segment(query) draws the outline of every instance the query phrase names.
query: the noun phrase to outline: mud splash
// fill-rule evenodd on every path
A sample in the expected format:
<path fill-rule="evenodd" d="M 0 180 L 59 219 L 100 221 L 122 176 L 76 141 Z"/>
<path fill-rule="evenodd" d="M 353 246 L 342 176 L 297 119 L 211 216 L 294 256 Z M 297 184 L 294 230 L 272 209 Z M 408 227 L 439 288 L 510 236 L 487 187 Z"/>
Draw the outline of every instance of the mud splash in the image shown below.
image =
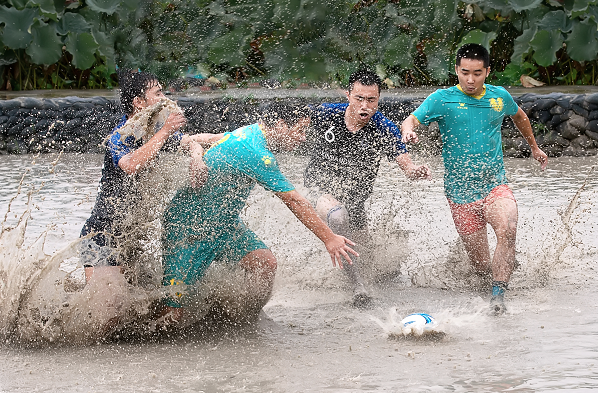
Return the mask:
<path fill-rule="evenodd" d="M 117 252 L 124 259 L 123 274 L 116 273 L 96 275 L 86 284 L 79 261 L 79 253 L 82 239 L 76 239 L 50 256 L 44 252 L 47 235 L 52 229 L 51 225 L 30 245 L 26 245 L 27 227 L 39 188 L 30 187 L 26 195 L 27 203 L 15 226 L 8 226 L 7 219 L 13 201 L 22 194 L 26 175 L 23 176 L 16 194 L 10 201 L 0 235 L 0 338 L 5 342 L 29 345 L 59 344 L 84 345 L 119 336 L 151 337 L 166 329 L 172 330 L 167 317 L 158 317 L 157 312 L 164 297 L 174 295 L 175 290 L 161 286 L 162 273 L 160 247 L 161 228 L 160 217 L 175 190 L 183 185 L 187 178 L 188 158 L 177 154 L 164 156 L 135 180 L 136 191 L 127 202 L 130 208 L 127 220 L 121 223 L 122 235 Z M 216 305 L 227 313 L 227 318 L 243 320 L 252 306 L 254 291 L 241 269 L 214 264 L 208 271 L 204 280 L 198 286 L 183 288 L 177 285 L 176 292 L 186 291 L 190 299 L 187 316 L 182 327 L 192 325 L 207 315 Z"/>

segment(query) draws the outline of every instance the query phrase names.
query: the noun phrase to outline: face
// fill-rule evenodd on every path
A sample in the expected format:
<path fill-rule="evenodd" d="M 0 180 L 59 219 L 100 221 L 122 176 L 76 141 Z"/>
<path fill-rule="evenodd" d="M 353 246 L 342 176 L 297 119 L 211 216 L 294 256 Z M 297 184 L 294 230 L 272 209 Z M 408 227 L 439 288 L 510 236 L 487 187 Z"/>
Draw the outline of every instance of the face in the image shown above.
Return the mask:
<path fill-rule="evenodd" d="M 298 147 L 303 142 L 306 140 L 306 131 L 311 119 L 307 117 L 300 119 L 294 126 L 290 127 L 283 120 L 279 120 L 275 127 L 276 145 L 280 148 L 286 151 L 291 151 Z"/>
<path fill-rule="evenodd" d="M 376 85 L 364 85 L 360 82 L 356 81 L 353 86 L 352 90 L 346 93 L 349 103 L 346 114 L 358 124 L 365 125 L 376 112 L 378 108 L 379 98 L 380 98 L 379 87 Z"/>
<path fill-rule="evenodd" d="M 489 75 L 490 67 L 484 68 L 483 61 L 479 60 L 468 59 L 462 58 L 459 66 L 455 66 L 455 70 L 461 87 L 466 94 L 474 96 L 480 95 L 483 91 L 483 87 L 486 77 Z"/>
<path fill-rule="evenodd" d="M 136 110 L 139 110 L 152 105 L 158 102 L 166 96 L 163 93 L 161 84 L 157 83 L 159 84 L 154 85 L 145 91 L 144 97 L 137 97 L 133 100 L 133 104 Z"/>

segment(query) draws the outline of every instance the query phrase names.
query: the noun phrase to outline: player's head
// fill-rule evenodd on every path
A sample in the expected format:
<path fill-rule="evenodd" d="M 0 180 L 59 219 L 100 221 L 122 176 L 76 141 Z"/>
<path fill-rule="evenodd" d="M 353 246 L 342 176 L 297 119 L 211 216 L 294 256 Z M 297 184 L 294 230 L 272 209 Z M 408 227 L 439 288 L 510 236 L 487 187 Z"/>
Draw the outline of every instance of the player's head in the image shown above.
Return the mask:
<path fill-rule="evenodd" d="M 357 82 L 364 86 L 376 86 L 379 94 L 382 82 L 379 76 L 373 72 L 366 69 L 361 69 L 351 74 L 349 78 L 349 86 L 348 91 L 350 92 L 354 89 L 356 81 Z"/>
<path fill-rule="evenodd" d="M 144 72 L 136 72 L 129 70 L 119 70 L 118 74 L 120 90 L 120 98 L 121 104 L 126 114 L 130 115 L 134 113 L 138 108 L 147 106 L 157 102 L 157 100 L 163 97 L 162 88 L 156 76 L 152 74 Z"/>
<path fill-rule="evenodd" d="M 478 44 L 470 43 L 462 46 L 458 49 L 456 56 L 456 65 L 460 67 L 462 59 L 478 60 L 482 61 L 484 69 L 489 67 L 490 59 L 488 50 L 483 46 Z"/>
<path fill-rule="evenodd" d="M 300 144 L 305 141 L 307 128 L 310 122 L 310 111 L 305 105 L 274 102 L 268 106 L 262 114 L 260 118 L 261 123 L 265 126 L 265 130 L 268 141 L 274 149 L 280 149 L 288 151 L 294 150 Z"/>
<path fill-rule="evenodd" d="M 371 117 L 377 112 L 380 95 L 381 80 L 376 74 L 368 70 L 359 70 L 351 75 L 349 81 L 349 89 L 346 93 L 349 104 L 346 112 L 349 117 L 357 126 L 362 127 L 370 121 Z"/>
<path fill-rule="evenodd" d="M 459 87 L 467 94 L 473 96 L 478 96 L 483 93 L 485 80 L 490 72 L 488 51 L 482 46 L 477 44 L 465 44 L 457 52 L 455 69 L 459 82 Z"/>

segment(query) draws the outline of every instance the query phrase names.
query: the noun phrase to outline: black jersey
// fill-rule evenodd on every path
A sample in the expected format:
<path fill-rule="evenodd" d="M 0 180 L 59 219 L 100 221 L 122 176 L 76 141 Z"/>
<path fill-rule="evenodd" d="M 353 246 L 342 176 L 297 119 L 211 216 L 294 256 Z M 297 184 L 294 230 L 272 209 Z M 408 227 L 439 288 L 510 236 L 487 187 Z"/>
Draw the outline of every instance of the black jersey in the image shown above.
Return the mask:
<path fill-rule="evenodd" d="M 401 142 L 401 134 L 399 128 L 378 111 L 363 128 L 354 133 L 347 129 L 345 121 L 345 112 L 348 104 L 323 104 L 315 108 L 315 114 L 312 118 L 312 127 L 314 132 L 309 136 L 312 150 L 310 159 L 305 172 L 305 186 L 310 187 L 317 186 L 329 193 L 341 202 L 351 211 L 351 206 L 362 206 L 372 192 L 382 156 L 386 156 L 390 160 L 395 160 L 399 155 L 407 152 L 406 146 Z"/>
<path fill-rule="evenodd" d="M 95 205 L 81 232 L 82 237 L 94 232 L 99 233 L 92 239 L 100 246 L 109 246 L 111 242 L 111 236 L 106 236 L 113 234 L 114 225 L 126 210 L 125 203 L 131 203 L 130 195 L 135 192 L 133 185 L 134 176 L 127 175 L 118 165 L 119 160 L 127 154 L 142 146 L 142 141 L 131 135 L 122 141 L 118 129 L 126 123 L 128 117 L 124 116 L 117 125 L 108 139 L 100 183 Z M 175 151 L 179 145 L 183 133 L 177 132 L 171 135 L 160 151 Z"/>

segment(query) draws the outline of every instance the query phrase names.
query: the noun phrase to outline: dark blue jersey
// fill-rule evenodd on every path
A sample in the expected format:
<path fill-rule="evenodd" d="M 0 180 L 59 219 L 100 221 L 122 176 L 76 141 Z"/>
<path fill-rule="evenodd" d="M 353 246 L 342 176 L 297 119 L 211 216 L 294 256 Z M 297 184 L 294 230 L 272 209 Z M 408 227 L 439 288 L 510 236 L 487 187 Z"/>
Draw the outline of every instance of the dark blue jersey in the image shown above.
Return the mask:
<path fill-rule="evenodd" d="M 381 158 L 385 156 L 390 160 L 395 160 L 399 155 L 407 152 L 406 146 L 401 142 L 401 134 L 399 129 L 395 124 L 377 111 L 365 126 L 356 132 L 351 132 L 347 129 L 345 121 L 345 114 L 348 104 L 323 104 L 315 108 L 315 113 L 312 117 L 312 132 L 309 137 L 312 149 L 310 159 L 305 172 L 305 186 L 310 187 L 317 186 L 329 193 L 345 205 L 351 211 L 351 206 L 362 206 L 372 192 L 379 167 Z"/>
<path fill-rule="evenodd" d="M 123 142 L 118 129 L 126 123 L 128 116 L 123 116 L 119 123 L 114 129 L 107 142 L 101 179 L 95 205 L 81 232 L 81 237 L 93 232 L 99 232 L 98 236 L 94 236 L 94 241 L 100 246 L 114 245 L 112 235 L 118 235 L 114 225 L 126 211 L 127 204 L 131 202 L 130 194 L 135 193 L 134 182 L 135 176 L 127 175 L 118 165 L 119 160 L 127 154 L 134 151 L 143 145 L 142 140 L 136 140 L 134 136 L 129 136 Z M 181 132 L 175 132 L 167 141 L 160 151 L 173 151 L 178 148 L 182 136 Z"/>

